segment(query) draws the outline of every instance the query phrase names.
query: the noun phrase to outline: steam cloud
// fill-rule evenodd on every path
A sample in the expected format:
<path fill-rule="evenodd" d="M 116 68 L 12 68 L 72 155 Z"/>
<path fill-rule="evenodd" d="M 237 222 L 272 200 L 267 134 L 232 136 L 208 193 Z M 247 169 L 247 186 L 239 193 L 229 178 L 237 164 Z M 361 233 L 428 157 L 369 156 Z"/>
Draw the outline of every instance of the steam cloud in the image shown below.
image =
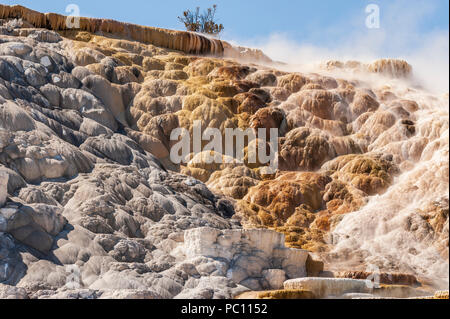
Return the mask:
<path fill-rule="evenodd" d="M 412 65 L 415 78 L 429 91 L 437 94 L 448 93 L 449 81 L 449 30 L 438 29 L 427 32 L 421 32 L 420 27 L 423 21 L 429 15 L 437 10 L 432 3 L 400 1 L 381 7 L 381 22 L 380 29 L 368 29 L 364 23 L 366 15 L 364 11 L 353 19 L 355 28 L 349 32 L 344 29 L 337 40 L 332 42 L 339 45 L 321 46 L 305 42 L 299 43 L 286 34 L 280 33 L 274 33 L 263 39 L 239 39 L 239 45 L 258 48 L 274 60 L 288 63 L 290 71 L 312 71 L 314 65 L 325 61 L 334 60 L 344 61 L 353 60 L 368 63 L 381 58 L 403 59 Z M 318 30 L 308 38 L 320 39 L 326 37 L 326 33 L 322 33 Z M 332 34 L 337 33 L 338 25 Z"/>
<path fill-rule="evenodd" d="M 273 60 L 287 63 L 280 67 L 286 71 L 311 72 L 320 73 L 324 70 L 317 67 L 321 63 L 332 60 L 344 61 L 355 60 L 366 64 L 382 58 L 404 59 L 413 66 L 413 82 L 401 80 L 392 81 L 375 76 L 361 73 L 352 77 L 369 82 L 371 87 L 381 87 L 387 83 L 399 97 L 416 101 L 420 107 L 417 117 L 417 136 L 411 141 L 397 141 L 388 137 L 378 142 L 383 147 L 371 150 L 394 154 L 401 162 L 411 164 L 410 168 L 404 170 L 393 185 L 385 194 L 373 197 L 366 206 L 359 211 L 346 215 L 333 232 L 334 252 L 343 258 L 334 267 L 345 269 L 357 266 L 363 257 L 366 264 L 374 264 L 382 270 L 411 272 L 435 279 L 443 287 L 448 286 L 448 253 L 439 253 L 436 248 L 429 245 L 429 238 L 425 238 L 422 220 L 418 210 L 427 210 L 430 204 L 441 205 L 448 205 L 448 168 L 449 139 L 448 122 L 449 52 L 449 29 L 421 32 L 419 27 L 423 19 L 435 10 L 431 3 L 415 3 L 403 1 L 398 1 L 382 8 L 381 28 L 376 30 L 367 29 L 362 21 L 360 28 L 342 37 L 337 46 L 321 46 L 305 43 L 298 43 L 285 34 L 272 34 L 266 39 L 239 41 L 239 44 L 260 49 Z M 417 162 L 412 160 L 409 154 L 413 154 L 415 145 L 420 139 L 426 139 L 428 143 Z M 411 84 L 420 89 L 409 93 Z M 419 229 L 411 232 L 411 224 Z M 360 21 L 365 13 L 361 12 Z M 444 231 L 448 231 L 448 223 Z"/>

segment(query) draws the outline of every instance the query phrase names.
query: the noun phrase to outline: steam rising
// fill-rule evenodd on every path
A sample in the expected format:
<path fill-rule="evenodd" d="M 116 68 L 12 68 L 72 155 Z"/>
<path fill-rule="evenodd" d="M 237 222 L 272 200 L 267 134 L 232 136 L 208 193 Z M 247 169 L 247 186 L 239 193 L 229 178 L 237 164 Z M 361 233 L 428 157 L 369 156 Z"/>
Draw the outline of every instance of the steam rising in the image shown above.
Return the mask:
<path fill-rule="evenodd" d="M 346 215 L 333 231 L 334 254 L 343 264 L 356 266 L 362 258 L 366 264 L 374 265 L 385 271 L 398 271 L 416 274 L 434 279 L 437 286 L 448 287 L 449 267 L 448 260 L 448 217 L 442 233 L 447 235 L 439 239 L 437 234 L 430 236 L 429 226 L 424 222 L 423 213 L 438 209 L 448 209 L 449 173 L 449 160 L 448 99 L 436 99 L 423 93 L 414 93 L 421 109 L 416 113 L 417 134 L 412 140 L 398 141 L 386 139 L 377 150 L 392 154 L 400 159 L 404 169 L 394 185 L 383 195 L 373 197 L 365 207 L 359 211 Z M 428 141 L 417 161 L 412 160 L 412 154 L 422 139 Z M 412 166 L 406 168 L 405 162 Z M 438 241 L 437 245 L 431 243 Z"/>
<path fill-rule="evenodd" d="M 239 44 L 246 46 L 259 48 L 273 60 L 287 63 L 289 71 L 314 71 L 316 65 L 331 60 L 347 61 L 354 60 L 364 63 L 370 63 L 375 60 L 383 58 L 403 59 L 409 62 L 413 67 L 415 79 L 429 91 L 438 94 L 447 93 L 449 85 L 449 30 L 435 30 L 426 33 L 420 32 L 419 28 L 423 20 L 429 14 L 436 10 L 431 3 L 405 1 L 401 0 L 381 8 L 381 29 L 367 29 L 364 23 L 364 12 L 354 18 L 353 24 L 358 26 L 351 31 L 343 30 L 339 38 L 333 40 L 339 45 L 320 46 L 306 42 L 298 43 L 286 34 L 280 33 L 273 33 L 265 39 L 255 39 L 251 40 L 239 39 Z M 309 37 L 320 40 L 325 36 L 320 29 Z M 337 25 L 334 31 L 339 30 Z"/>
<path fill-rule="evenodd" d="M 449 170 L 449 116 L 448 112 L 449 60 L 449 30 L 438 30 L 425 34 L 417 32 L 421 16 L 434 10 L 429 5 L 408 3 L 402 7 L 401 1 L 388 7 L 380 30 L 360 30 L 346 36 L 336 48 L 322 47 L 310 44 L 299 44 L 282 34 L 271 34 L 267 40 L 248 41 L 240 44 L 257 47 L 274 60 L 284 62 L 276 67 L 285 71 L 313 72 L 356 81 L 360 85 L 375 90 L 387 88 L 399 98 L 418 102 L 419 110 L 414 113 L 416 132 L 413 138 L 401 138 L 388 132 L 377 137 L 375 142 L 369 147 L 369 151 L 393 155 L 402 172 L 387 192 L 371 198 L 368 204 L 359 211 L 348 214 L 340 221 L 332 232 L 333 250 L 330 263 L 336 270 L 346 270 L 369 265 L 378 267 L 382 271 L 397 271 L 411 273 L 433 279 L 436 286 L 448 288 L 449 268 L 448 257 L 448 216 L 442 232 L 443 239 L 436 233 L 430 232 L 429 226 L 424 220 L 424 213 L 441 209 L 448 212 Z M 413 77 L 397 79 L 344 68 L 332 70 L 324 68 L 324 62 L 356 60 L 366 64 L 384 57 L 404 59 L 413 66 Z M 382 104 L 380 110 L 388 109 Z"/>

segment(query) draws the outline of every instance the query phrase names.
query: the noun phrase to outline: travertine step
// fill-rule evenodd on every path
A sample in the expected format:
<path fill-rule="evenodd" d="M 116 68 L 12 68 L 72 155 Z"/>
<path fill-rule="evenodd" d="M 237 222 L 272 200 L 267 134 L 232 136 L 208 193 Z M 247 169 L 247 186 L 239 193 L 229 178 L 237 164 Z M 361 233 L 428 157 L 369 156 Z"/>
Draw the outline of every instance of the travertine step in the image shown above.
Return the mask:
<path fill-rule="evenodd" d="M 378 297 L 395 298 L 402 298 L 421 297 L 428 296 L 432 295 L 432 292 L 427 291 L 419 289 L 416 289 L 412 287 L 403 285 L 381 285 L 380 287 L 373 290 L 373 294 Z"/>
<path fill-rule="evenodd" d="M 1 207 L 5 204 L 8 192 L 7 193 L 8 176 L 7 174 L 0 172 L 0 207 Z"/>
<path fill-rule="evenodd" d="M 211 258 L 228 263 L 226 276 L 236 283 L 253 290 L 274 289 L 281 289 L 286 279 L 306 276 L 306 261 L 309 255 L 308 251 L 304 250 L 285 247 L 285 235 L 269 230 L 262 229 L 232 230 L 220 230 L 204 227 L 185 231 L 184 244 L 176 250 L 172 251 L 172 255 L 190 260 L 202 257 Z"/>
<path fill-rule="evenodd" d="M 380 285 L 378 286 L 369 280 L 341 278 L 299 278 L 286 281 L 284 284 L 284 289 L 295 289 L 311 291 L 317 298 L 341 298 L 345 299 L 364 298 L 402 298 L 421 297 L 432 296 L 432 292 L 404 285 Z M 445 292 L 441 294 L 445 297 Z"/>
<path fill-rule="evenodd" d="M 314 299 L 316 298 L 312 292 L 307 290 L 273 290 L 271 291 L 259 291 L 246 292 L 236 297 L 236 299 L 245 299 L 249 300 L 258 299 L 275 299 L 279 300 L 296 299 Z"/>
<path fill-rule="evenodd" d="M 377 273 L 358 271 L 346 271 L 334 273 L 334 277 L 338 278 L 361 279 L 373 278 L 373 279 L 378 281 L 380 284 L 393 285 L 419 286 L 420 284 L 418 280 L 415 276 L 411 274 L 397 273 Z"/>
<path fill-rule="evenodd" d="M 318 298 L 325 298 L 333 296 L 337 297 L 349 293 L 372 293 L 372 283 L 368 280 L 351 279 L 341 278 L 301 278 L 289 280 L 284 282 L 284 289 L 302 289 L 311 291 Z"/>

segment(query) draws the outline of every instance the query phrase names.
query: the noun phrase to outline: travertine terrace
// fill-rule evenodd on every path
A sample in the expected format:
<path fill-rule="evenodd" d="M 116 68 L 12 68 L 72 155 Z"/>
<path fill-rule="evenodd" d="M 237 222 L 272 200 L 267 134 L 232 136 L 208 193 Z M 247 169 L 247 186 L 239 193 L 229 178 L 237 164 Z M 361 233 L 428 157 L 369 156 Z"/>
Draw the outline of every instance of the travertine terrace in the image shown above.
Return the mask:
<path fill-rule="evenodd" d="M 63 15 L 39 13 L 20 6 L 0 6 L 0 298 L 231 298 L 242 296 L 317 298 L 337 297 L 356 298 L 431 296 L 448 285 L 448 169 L 448 95 L 436 96 L 413 84 L 414 68 L 405 61 L 388 59 L 371 62 L 330 61 L 318 66 L 315 73 L 285 72 L 260 51 L 234 47 L 226 42 L 191 33 L 139 26 L 102 19 L 81 18 L 79 29 L 67 29 Z M 189 163 L 177 165 L 170 161 L 171 131 L 180 127 L 192 132 L 193 121 L 202 121 L 202 128 L 218 128 L 223 135 L 226 128 L 278 129 L 278 172 L 267 175 L 262 164 L 233 161 L 213 164 L 207 158 L 225 155 L 210 152 L 191 154 Z M 376 291 L 365 286 L 367 279 L 379 278 L 383 286 Z"/>

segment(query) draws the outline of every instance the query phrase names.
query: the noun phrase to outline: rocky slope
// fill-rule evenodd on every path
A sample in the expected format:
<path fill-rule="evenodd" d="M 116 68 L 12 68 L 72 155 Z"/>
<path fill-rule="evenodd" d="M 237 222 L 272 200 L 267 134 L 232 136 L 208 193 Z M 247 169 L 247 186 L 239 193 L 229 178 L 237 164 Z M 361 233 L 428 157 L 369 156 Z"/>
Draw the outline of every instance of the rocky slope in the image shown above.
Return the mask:
<path fill-rule="evenodd" d="M 343 277 L 352 280 L 302 281 L 305 285 L 326 285 L 318 290 L 347 293 L 349 289 L 334 288 L 334 282 L 346 282 L 357 292 L 369 293 L 358 285 L 375 271 L 384 273 L 384 284 L 428 285 L 432 291 L 448 284 L 448 96 L 436 96 L 412 85 L 412 67 L 402 60 L 381 60 L 370 64 L 331 61 L 317 68 L 317 74 L 280 71 L 289 67 L 273 63 L 259 51 L 235 48 L 224 42 L 193 34 L 131 25 L 108 20 L 81 18 L 80 30 L 65 30 L 65 16 L 35 12 L 22 7 L 0 6 L 0 132 L 0 298 L 232 298 L 244 292 L 298 287 L 296 279 L 304 276 Z M 192 155 L 188 164 L 176 165 L 170 161 L 171 131 L 181 126 L 191 132 L 197 119 L 205 127 L 217 128 L 224 134 L 226 128 L 279 129 L 278 173 L 267 175 L 262 164 L 233 161 L 212 165 L 208 159 L 222 154 L 207 152 Z M 326 297 L 326 293 L 308 293 L 304 296 Z M 250 147 L 243 150 L 248 159 Z"/>

